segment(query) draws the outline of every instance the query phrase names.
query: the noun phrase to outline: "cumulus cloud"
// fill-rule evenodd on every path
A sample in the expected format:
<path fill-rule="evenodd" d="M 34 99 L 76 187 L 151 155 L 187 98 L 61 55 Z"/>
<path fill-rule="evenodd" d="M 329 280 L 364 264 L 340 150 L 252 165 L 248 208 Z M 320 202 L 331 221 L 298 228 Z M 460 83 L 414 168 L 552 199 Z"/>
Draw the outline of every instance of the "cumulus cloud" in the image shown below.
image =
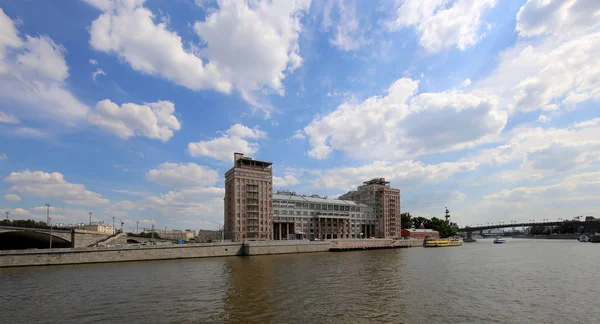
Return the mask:
<path fill-rule="evenodd" d="M 527 37 L 543 35 L 573 35 L 592 30 L 600 26 L 600 2 L 593 0 L 576 0 L 558 1 L 536 0 L 528 0 L 520 9 L 517 15 L 517 23 L 516 28 L 520 36 Z"/>
<path fill-rule="evenodd" d="M 473 161 L 453 162 L 445 162 L 433 165 L 426 165 L 419 161 L 404 161 L 400 162 L 382 161 L 376 161 L 369 164 L 355 167 L 339 167 L 317 172 L 317 178 L 313 181 L 316 186 L 322 188 L 337 188 L 346 191 L 355 188 L 363 182 L 370 179 L 383 177 L 392 182 L 394 187 L 401 188 L 409 187 L 424 183 L 432 183 L 447 179 L 455 173 L 471 171 L 478 167 L 478 163 Z"/>
<path fill-rule="evenodd" d="M 396 10 L 396 20 L 387 24 L 392 29 L 399 29 L 407 27 L 414 27 L 418 33 L 420 45 L 430 52 L 436 52 L 442 49 L 454 46 L 462 51 L 475 45 L 484 35 L 482 28 L 481 15 L 496 5 L 496 0 L 457 0 L 450 4 L 444 0 L 423 1 L 419 0 L 407 0 Z"/>
<path fill-rule="evenodd" d="M 10 214 L 9 213 L 9 218 L 14 219 L 18 219 L 24 217 L 26 217 L 30 215 L 30 212 L 27 210 L 22 208 L 18 208 L 10 209 L 3 208 L 2 210 L 4 211 L 8 211 Z"/>
<path fill-rule="evenodd" d="M 500 133 L 507 121 L 508 115 L 498 104 L 497 100 L 492 96 L 480 96 L 469 93 L 454 91 L 435 93 L 426 93 L 415 95 L 418 85 L 418 81 L 403 78 L 396 81 L 389 88 L 386 95 L 371 97 L 358 104 L 344 103 L 333 112 L 327 115 L 313 119 L 303 130 L 308 135 L 311 148 L 309 156 L 319 159 L 324 159 L 334 150 L 341 150 L 356 158 L 407 157 L 466 148 L 486 141 Z"/>
<path fill-rule="evenodd" d="M 67 89 L 65 81 L 68 76 L 68 67 L 64 58 L 65 49 L 47 36 L 43 35 L 34 37 L 26 35 L 24 39 L 20 38 L 14 22 L 0 8 L 0 62 L 0 98 L 21 117 L 40 119 L 49 119 L 55 122 L 72 126 L 81 121 L 86 115 L 88 107 L 82 103 Z M 12 49 L 11 54 L 7 56 L 6 49 Z"/>
<path fill-rule="evenodd" d="M 18 195 L 14 194 L 5 194 L 4 197 L 5 200 L 12 201 L 20 201 L 21 199 L 22 198 Z"/>
<path fill-rule="evenodd" d="M 302 63 L 298 41 L 301 29 L 299 18 L 308 9 L 310 1 L 306 0 L 290 1 L 218 1 L 218 8 L 210 11 L 204 21 L 196 21 L 192 27 L 202 42 L 202 47 L 194 44 L 190 50 L 185 48 L 180 36 L 174 31 L 170 30 L 167 22 L 155 23 L 155 16 L 151 10 L 144 6 L 144 1 L 107 1 L 85 0 L 103 12 L 92 24 L 90 30 L 90 44 L 97 50 L 116 54 L 129 64 L 134 70 L 151 75 L 156 75 L 193 90 L 213 89 L 228 94 L 235 87 L 246 101 L 256 106 L 260 106 L 255 97 L 256 90 L 270 90 L 283 94 L 282 80 Z M 131 30 L 139 31 L 132 35 Z"/>
<path fill-rule="evenodd" d="M 59 199 L 67 204 L 93 206 L 94 205 L 104 205 L 109 203 L 108 199 L 104 198 L 98 193 L 86 189 L 84 185 L 70 183 L 65 180 L 63 174 L 57 172 L 49 173 L 41 171 L 31 171 L 27 170 L 20 172 L 12 172 L 3 180 L 12 187 L 8 191 L 17 192 L 23 195 L 30 195 L 43 198 Z"/>
<path fill-rule="evenodd" d="M 98 63 L 98 61 L 94 59 L 90 58 L 89 61 L 90 64 L 93 65 L 97 65 Z"/>
<path fill-rule="evenodd" d="M 546 123 L 551 120 L 550 119 L 547 115 L 541 114 L 540 115 L 537 120 L 538 122 L 542 123 Z"/>
<path fill-rule="evenodd" d="M 219 176 L 217 171 L 208 168 L 194 163 L 183 164 L 173 163 L 163 163 L 156 169 L 150 170 L 145 176 L 146 179 L 160 185 L 177 189 L 186 188 L 205 187 L 214 185 L 216 183 Z"/>
<path fill-rule="evenodd" d="M 120 106 L 107 99 L 97 103 L 94 109 L 92 109 L 88 115 L 88 121 L 92 124 L 123 139 L 125 139 L 135 136 L 143 136 L 154 139 L 158 139 L 164 142 L 168 141 L 174 135 L 174 131 L 178 130 L 182 127 L 175 115 L 175 107 L 173 103 L 168 101 L 161 101 L 140 105 L 132 103 L 125 103 Z"/>
<path fill-rule="evenodd" d="M 220 137 L 208 141 L 192 142 L 188 144 L 188 153 L 192 156 L 206 156 L 215 159 L 225 161 L 230 161 L 233 157 L 233 152 L 238 152 L 251 155 L 258 151 L 260 145 L 255 141 L 267 137 L 267 133 L 259 129 L 258 127 L 252 128 L 239 124 L 235 124 L 229 129 L 222 133 Z"/>
<path fill-rule="evenodd" d="M 0 123 L 17 124 L 20 122 L 19 118 L 17 116 L 0 111 Z"/>
<path fill-rule="evenodd" d="M 8 158 L 8 156 L 4 153 L 0 153 L 0 160 L 4 160 Z"/>

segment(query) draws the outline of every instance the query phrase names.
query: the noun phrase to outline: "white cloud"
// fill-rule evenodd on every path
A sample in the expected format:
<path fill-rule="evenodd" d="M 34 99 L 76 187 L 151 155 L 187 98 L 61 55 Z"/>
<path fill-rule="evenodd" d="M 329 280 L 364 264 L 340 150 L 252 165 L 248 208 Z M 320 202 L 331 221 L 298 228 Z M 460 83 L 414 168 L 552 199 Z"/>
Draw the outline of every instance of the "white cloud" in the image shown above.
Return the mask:
<path fill-rule="evenodd" d="M 393 187 L 405 189 L 408 187 L 419 185 L 423 183 L 432 183 L 447 179 L 455 173 L 471 171 L 478 167 L 478 163 L 470 161 L 458 162 L 446 162 L 434 165 L 425 165 L 419 161 L 404 161 L 400 162 L 382 161 L 376 161 L 369 164 L 356 167 L 340 167 L 317 172 L 317 177 L 314 181 L 315 186 L 323 188 L 337 188 L 345 191 L 355 188 L 363 182 L 375 178 L 386 178 L 387 181 L 391 181 Z"/>
<path fill-rule="evenodd" d="M 365 30 L 360 27 L 360 22 L 356 14 L 356 3 L 345 2 L 341 0 L 337 0 L 335 3 L 340 14 L 337 22 L 333 23 L 329 15 L 334 2 L 335 1 L 328 1 L 325 6 L 325 12 L 324 23 L 326 30 L 333 26 L 334 33 L 334 37 L 329 39 L 329 43 L 345 51 L 351 51 L 356 50 L 365 45 L 370 44 L 370 40 L 365 37 Z"/>
<path fill-rule="evenodd" d="M 16 136 L 28 138 L 39 139 L 47 138 L 50 135 L 44 131 L 40 129 L 29 127 L 16 127 L 10 131 L 10 133 Z"/>
<path fill-rule="evenodd" d="M 64 58 L 65 49 L 47 36 L 42 35 L 35 37 L 27 35 L 22 40 L 18 35 L 14 22 L 0 10 L 0 72 L 0 98 L 21 117 L 50 120 L 66 125 L 73 126 L 83 119 L 87 113 L 88 107 L 75 98 L 66 87 L 65 80 L 68 76 L 68 67 Z M 7 56 L 6 49 L 12 48 L 11 55 Z"/>
<path fill-rule="evenodd" d="M 223 199 L 225 192 L 224 188 L 219 188 L 210 187 L 206 188 L 183 189 L 178 191 L 170 191 L 159 196 L 150 196 L 145 199 L 145 204 L 151 208 L 160 210 L 164 215 L 177 216 L 180 218 L 189 218 L 196 219 L 200 217 L 222 217 L 223 213 Z"/>
<path fill-rule="evenodd" d="M 17 48 L 22 46 L 22 41 L 18 35 L 18 32 L 14 23 L 11 18 L 7 16 L 0 7 L 0 75 L 4 74 L 8 71 L 8 67 L 5 65 L 4 61 L 6 54 L 6 48 Z"/>
<path fill-rule="evenodd" d="M 57 172 L 49 173 L 38 171 L 31 171 L 27 170 L 20 172 L 12 172 L 3 180 L 12 186 L 9 191 L 17 192 L 23 195 L 30 195 L 45 198 L 59 199 L 67 204 L 93 206 L 94 205 L 104 205 L 109 203 L 109 200 L 97 193 L 86 189 L 84 185 L 80 184 L 75 184 L 67 182 L 62 174 Z"/>
<path fill-rule="evenodd" d="M 465 79 L 461 84 L 461 87 L 468 87 L 471 83 L 471 82 L 470 78 Z"/>
<path fill-rule="evenodd" d="M 269 89 L 283 95 L 284 91 L 282 81 L 288 73 L 292 72 L 301 65 L 302 61 L 298 40 L 301 29 L 300 18 L 308 9 L 310 5 L 310 0 L 278 1 L 232 1 L 222 0 L 218 2 L 219 9 L 208 15 L 204 21 L 199 21 L 194 24 L 194 29 L 197 34 L 208 46 L 201 51 L 225 79 L 232 83 L 240 92 L 243 98 L 252 104 L 257 104 L 253 92 L 259 90 Z M 231 35 L 224 38 L 223 34 Z"/>
<path fill-rule="evenodd" d="M 5 200 L 12 201 L 20 201 L 21 199 L 22 198 L 18 195 L 14 194 L 5 194 L 4 197 Z"/>
<path fill-rule="evenodd" d="M 306 137 L 303 132 L 302 130 L 297 130 L 293 133 L 292 138 L 293 139 L 300 140 L 304 140 Z"/>
<path fill-rule="evenodd" d="M 98 63 L 98 61 L 94 59 L 90 58 L 89 61 L 90 64 L 93 65 L 97 65 Z"/>
<path fill-rule="evenodd" d="M 97 126 L 108 132 L 125 139 L 135 136 L 143 136 L 154 139 L 158 139 L 164 142 L 168 141 L 181 126 L 175 115 L 175 109 L 174 104 L 168 101 L 161 101 L 140 105 L 132 103 L 124 103 L 120 107 L 116 104 L 107 99 L 97 103 L 94 109 L 91 110 L 88 116 L 88 121 L 92 124 Z"/>
<path fill-rule="evenodd" d="M 59 207 L 51 206 L 49 209 L 50 213 L 51 223 L 53 224 L 60 223 L 65 224 L 69 224 L 88 223 L 89 219 L 89 210 L 77 209 L 70 208 L 66 207 Z M 47 206 L 39 206 L 28 209 L 31 214 L 32 218 L 45 222 L 47 218 Z M 100 220 L 101 215 L 94 214 L 92 221 L 96 221 Z M 108 215 L 106 215 L 104 221 L 111 222 Z"/>
<path fill-rule="evenodd" d="M 334 150 L 341 150 L 356 158 L 407 157 L 466 148 L 485 142 L 498 135 L 506 124 L 508 116 L 493 96 L 479 96 L 469 93 L 455 91 L 415 94 L 419 82 L 409 79 L 399 79 L 390 86 L 385 96 L 374 96 L 358 104 L 344 103 L 333 112 L 325 116 L 316 118 L 303 129 L 308 136 L 311 149 L 308 156 L 323 160 Z"/>
<path fill-rule="evenodd" d="M 293 186 L 299 183 L 299 181 L 295 176 L 291 175 L 284 175 L 283 177 L 275 176 L 273 176 L 273 186 L 276 187 L 282 187 Z"/>
<path fill-rule="evenodd" d="M 145 176 L 146 179 L 157 184 L 177 189 L 186 188 L 205 187 L 214 185 L 217 181 L 219 175 L 216 171 L 194 163 L 183 164 L 171 163 L 163 163 L 156 169 L 150 170 Z"/>
<path fill-rule="evenodd" d="M 97 76 L 100 75 L 105 75 L 106 77 L 106 73 L 102 70 L 103 69 L 97 68 L 95 72 L 92 73 L 92 79 L 95 80 L 96 80 Z"/>
<path fill-rule="evenodd" d="M 415 0 L 406 0 L 396 11 L 396 21 L 388 24 L 391 29 L 397 29 L 414 26 L 419 36 L 420 45 L 430 52 L 436 52 L 444 48 L 455 46 L 462 51 L 476 44 L 484 35 L 481 24 L 481 16 L 487 10 L 495 6 L 497 0 L 458 0 L 450 3 L 444 0 L 433 0 L 429 1 Z"/>
<path fill-rule="evenodd" d="M 169 30 L 166 23 L 154 23 L 155 15 L 147 8 L 143 7 L 144 0 L 128 1 L 107 1 L 85 0 L 104 12 L 93 22 L 90 28 L 90 44 L 94 49 L 109 53 L 114 53 L 130 64 L 134 70 L 151 75 L 156 75 L 193 90 L 212 89 L 228 93 L 231 88 L 230 82 L 223 80 L 213 63 L 205 64 L 202 59 L 185 49 L 180 36 Z"/>
<path fill-rule="evenodd" d="M 0 123 L 18 124 L 20 121 L 18 117 L 14 115 L 10 114 L 0 111 Z"/>
<path fill-rule="evenodd" d="M 576 128 L 583 128 L 592 127 L 596 126 L 600 124 L 600 118 L 594 118 L 583 122 L 577 123 L 573 126 Z"/>
<path fill-rule="evenodd" d="M 3 212 L 2 213 L 5 217 L 4 212 L 4 211 L 8 211 L 10 213 L 9 218 L 10 219 L 18 219 L 21 217 L 25 217 L 29 216 L 30 214 L 30 212 L 28 210 L 21 208 L 7 209 L 3 208 L 2 210 Z M 20 217 L 16 217 L 19 216 L 21 216 Z"/>
<path fill-rule="evenodd" d="M 8 158 L 8 157 L 5 153 L 1 153 L 0 156 L 0 160 L 4 160 Z"/>
<path fill-rule="evenodd" d="M 528 0 L 520 9 L 517 15 L 517 23 L 516 28 L 520 36 L 527 37 L 543 35 L 573 35 L 592 30 L 600 26 L 600 2 L 596 0 L 572 0 L 558 1 L 536 0 Z"/>
<path fill-rule="evenodd" d="M 600 33 L 592 33 L 584 36 L 562 40 L 558 38 L 551 37 L 534 43 L 520 42 L 514 47 L 502 53 L 499 58 L 500 63 L 496 69 L 491 75 L 474 86 L 474 93 L 483 93 L 496 95 L 510 111 L 556 110 L 563 106 L 572 107 L 579 103 L 587 100 L 600 98 L 600 79 L 596 77 L 600 74 L 600 57 L 596 53 L 600 52 Z"/>
<path fill-rule="evenodd" d="M 195 22 L 193 28 L 202 41 L 201 46 L 192 44 L 190 51 L 184 48 L 181 37 L 169 28 L 166 22 L 155 23 L 156 17 L 149 9 L 143 6 L 144 0 L 130 1 L 107 1 L 85 0 L 104 12 L 92 24 L 90 30 L 90 44 L 97 50 L 116 54 L 130 64 L 134 70 L 147 74 L 156 75 L 193 90 L 213 89 L 225 93 L 230 93 L 233 87 L 240 91 L 243 98 L 253 105 L 261 107 L 255 97 L 256 91 L 269 89 L 283 95 L 282 79 L 301 64 L 298 41 L 301 28 L 299 18 L 308 9 L 310 1 L 218 1 L 218 8 L 209 12 L 205 20 Z"/>
<path fill-rule="evenodd" d="M 548 123 L 546 122 L 550 121 L 550 119 L 547 115 L 541 114 L 540 114 L 537 120 L 537 122 L 544 123 Z"/>
<path fill-rule="evenodd" d="M 251 155 L 257 152 L 259 148 L 259 144 L 254 141 L 267 137 L 267 133 L 259 129 L 258 127 L 252 128 L 239 124 L 235 124 L 229 129 L 223 133 L 221 133 L 221 137 L 215 138 L 208 141 L 192 142 L 188 144 L 188 152 L 192 157 L 205 156 L 224 161 L 230 161 L 233 157 L 233 153 L 237 152 Z"/>
<path fill-rule="evenodd" d="M 560 147 L 567 149 L 575 149 L 582 154 L 591 157 L 598 154 L 592 149 L 600 145 L 600 128 L 591 123 L 585 127 L 577 127 L 579 123 L 576 127 L 560 129 L 526 128 L 517 129 L 509 135 L 510 139 L 504 144 L 494 148 L 481 150 L 472 158 L 476 161 L 493 165 L 500 165 L 522 160 L 536 152 L 541 152 L 553 146 Z M 565 153 L 564 160 L 570 154 Z M 551 160 L 547 163 L 558 163 L 559 161 L 552 162 Z"/>

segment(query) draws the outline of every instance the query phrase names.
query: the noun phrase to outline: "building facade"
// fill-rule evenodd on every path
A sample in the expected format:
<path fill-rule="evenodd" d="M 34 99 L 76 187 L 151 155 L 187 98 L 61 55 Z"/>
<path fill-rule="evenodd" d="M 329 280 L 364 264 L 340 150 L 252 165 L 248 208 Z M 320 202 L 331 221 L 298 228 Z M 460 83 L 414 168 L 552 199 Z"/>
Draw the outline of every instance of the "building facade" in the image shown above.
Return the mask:
<path fill-rule="evenodd" d="M 432 229 L 401 229 L 401 236 L 404 237 L 409 237 L 413 239 L 424 239 L 427 237 L 434 239 L 439 239 L 440 237 L 439 232 Z"/>
<path fill-rule="evenodd" d="M 272 189 L 272 173 L 271 162 L 255 160 L 240 153 L 234 153 L 234 165 L 225 175 L 224 222 L 225 239 L 234 241 L 253 240 L 273 240 Z"/>
<path fill-rule="evenodd" d="M 376 220 L 372 208 L 368 205 L 337 199 L 327 199 L 317 195 L 307 196 L 301 196 L 289 191 L 278 191 L 273 197 L 273 236 L 275 240 L 298 239 L 340 239 L 367 238 L 375 235 L 376 227 Z"/>
<path fill-rule="evenodd" d="M 190 240 L 196 236 L 195 230 L 188 229 L 184 230 L 169 230 L 155 229 L 154 232 L 159 235 L 161 239 L 174 240 L 181 240 L 188 241 Z"/>
<path fill-rule="evenodd" d="M 113 226 L 107 225 L 100 223 L 96 224 L 92 223 L 91 225 L 87 224 L 83 225 L 83 229 L 87 231 L 92 231 L 101 233 L 106 234 L 111 234 L 115 233 L 115 229 Z"/>
<path fill-rule="evenodd" d="M 372 207 L 377 221 L 376 232 L 376 236 L 380 238 L 397 238 L 401 236 L 400 229 L 400 215 L 401 211 L 400 202 L 400 189 L 391 188 L 390 183 L 383 178 L 375 178 L 371 180 L 363 182 L 363 185 L 359 186 L 356 191 L 352 191 L 339 197 L 341 200 L 350 200 L 367 205 Z"/>

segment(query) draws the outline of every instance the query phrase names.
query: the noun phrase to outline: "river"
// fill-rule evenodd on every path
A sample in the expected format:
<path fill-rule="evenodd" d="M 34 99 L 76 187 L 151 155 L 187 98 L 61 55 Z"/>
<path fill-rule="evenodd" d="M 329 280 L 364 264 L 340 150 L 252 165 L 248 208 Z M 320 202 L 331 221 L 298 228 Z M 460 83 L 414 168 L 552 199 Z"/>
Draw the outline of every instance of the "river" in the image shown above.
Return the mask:
<path fill-rule="evenodd" d="M 600 322 L 600 244 L 580 243 L 573 241 L 509 239 L 506 245 L 494 245 L 491 240 L 482 240 L 459 247 L 426 249 L 422 248 L 246 257 L 231 257 L 187 260 L 0 269 L 0 323 L 596 323 Z"/>

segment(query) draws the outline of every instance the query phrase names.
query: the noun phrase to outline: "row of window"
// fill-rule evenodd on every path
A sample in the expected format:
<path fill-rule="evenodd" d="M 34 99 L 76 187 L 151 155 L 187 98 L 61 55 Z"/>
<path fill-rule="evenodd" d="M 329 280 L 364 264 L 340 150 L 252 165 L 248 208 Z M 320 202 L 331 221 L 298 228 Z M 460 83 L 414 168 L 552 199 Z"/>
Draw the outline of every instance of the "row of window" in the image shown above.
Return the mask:
<path fill-rule="evenodd" d="M 358 206 L 352 206 L 332 204 L 307 203 L 299 202 L 287 201 L 273 200 L 273 206 L 276 207 L 299 208 L 301 209 L 324 210 L 338 211 L 357 212 L 364 212 L 366 207 Z"/>
<path fill-rule="evenodd" d="M 240 171 L 239 171 L 232 173 L 235 175 L 241 176 L 259 178 L 272 180 L 272 175 L 268 175 L 253 173 L 246 172 Z"/>

